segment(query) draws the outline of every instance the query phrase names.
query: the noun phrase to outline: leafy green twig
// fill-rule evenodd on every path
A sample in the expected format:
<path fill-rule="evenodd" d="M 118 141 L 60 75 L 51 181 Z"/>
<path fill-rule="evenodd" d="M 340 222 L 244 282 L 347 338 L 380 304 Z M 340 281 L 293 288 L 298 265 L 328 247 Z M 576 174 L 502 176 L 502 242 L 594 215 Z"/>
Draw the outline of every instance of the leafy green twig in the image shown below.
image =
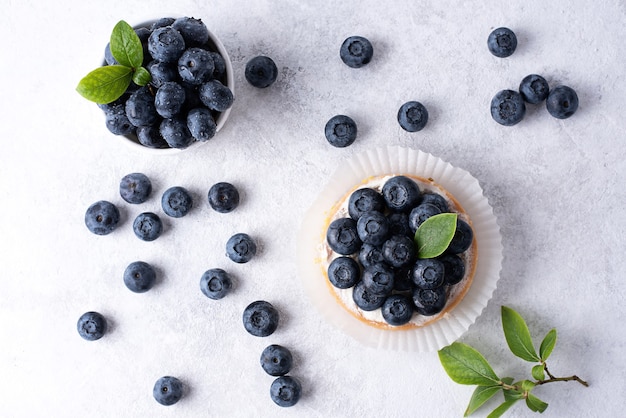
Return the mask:
<path fill-rule="evenodd" d="M 529 362 L 536 363 L 531 370 L 532 380 L 527 379 L 515 382 L 513 378 L 508 377 L 502 378 L 498 377 L 486 359 L 476 350 L 469 345 L 457 342 L 441 349 L 438 354 L 443 367 L 452 380 L 460 384 L 477 385 L 464 415 L 469 416 L 494 396 L 502 390 L 504 401 L 487 416 L 491 418 L 501 417 L 513 404 L 523 399 L 530 410 L 542 413 L 549 405 L 537 397 L 532 392 L 535 387 L 549 383 L 565 381 L 575 381 L 587 387 L 588 383 L 576 375 L 565 377 L 555 377 L 548 369 L 546 361 L 552 352 L 556 343 L 557 334 L 555 329 L 550 330 L 541 342 L 538 354 L 535 348 L 527 325 L 522 316 L 509 307 L 502 306 L 501 310 L 503 330 L 509 348 L 514 355 Z"/>

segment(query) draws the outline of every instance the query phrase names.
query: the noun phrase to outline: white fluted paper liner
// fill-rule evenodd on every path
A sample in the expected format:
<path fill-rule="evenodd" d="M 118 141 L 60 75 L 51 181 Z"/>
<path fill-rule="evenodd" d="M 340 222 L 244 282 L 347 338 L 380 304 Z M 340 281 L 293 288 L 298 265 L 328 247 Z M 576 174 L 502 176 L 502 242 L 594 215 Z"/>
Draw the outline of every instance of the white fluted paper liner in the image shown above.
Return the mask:
<path fill-rule="evenodd" d="M 338 169 L 305 215 L 298 239 L 298 263 L 300 275 L 305 291 L 325 319 L 367 346 L 392 350 L 425 352 L 436 351 L 458 339 L 480 315 L 495 291 L 500 274 L 502 259 L 501 236 L 497 220 L 478 181 L 466 171 L 450 164 L 430 154 L 418 150 L 392 146 L 372 150 L 356 155 L 347 161 Z M 370 176 L 409 174 L 432 179 L 452 194 L 470 217 L 477 245 L 478 258 L 473 282 L 462 301 L 448 313 L 435 322 L 421 328 L 388 330 L 370 326 L 354 317 L 338 303 L 326 283 L 326 279 L 319 264 L 319 246 L 325 236 L 325 223 L 332 207 L 354 187 Z"/>

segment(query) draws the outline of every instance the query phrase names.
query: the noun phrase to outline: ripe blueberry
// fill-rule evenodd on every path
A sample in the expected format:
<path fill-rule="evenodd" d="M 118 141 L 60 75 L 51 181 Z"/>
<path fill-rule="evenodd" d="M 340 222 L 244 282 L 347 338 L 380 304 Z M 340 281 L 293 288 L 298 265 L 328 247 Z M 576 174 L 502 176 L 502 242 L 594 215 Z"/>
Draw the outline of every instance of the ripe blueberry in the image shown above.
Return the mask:
<path fill-rule="evenodd" d="M 401 212 L 410 212 L 420 201 L 421 197 L 421 193 L 417 184 L 411 179 L 405 176 L 395 176 L 386 181 L 382 189 L 382 194 L 387 205 L 392 211 Z"/>
<path fill-rule="evenodd" d="M 243 312 L 243 325 L 247 332 L 254 336 L 262 337 L 266 337 L 274 333 L 278 326 L 279 320 L 279 313 L 273 305 L 265 301 L 255 301 L 248 305 Z"/>
<path fill-rule="evenodd" d="M 141 144 L 147 147 L 152 148 L 168 148 L 169 146 L 165 140 L 162 136 L 160 132 L 159 125 L 151 126 L 141 127 L 137 128 L 136 134 L 138 139 Z"/>
<path fill-rule="evenodd" d="M 138 238 L 144 241 L 152 241 L 156 239 L 161 235 L 163 228 L 162 221 L 155 213 L 149 212 L 145 212 L 138 215 L 133 222 L 133 231 Z"/>
<path fill-rule="evenodd" d="M 336 147 L 341 148 L 349 146 L 356 140 L 357 134 L 357 125 L 353 119 L 345 115 L 336 115 L 327 122 L 325 126 L 325 137 L 330 144 Z"/>
<path fill-rule="evenodd" d="M 489 51 L 495 56 L 501 58 L 507 57 L 513 54 L 517 46 L 517 39 L 515 33 L 511 30 L 504 27 L 496 28 L 489 34 L 487 43 Z"/>
<path fill-rule="evenodd" d="M 410 101 L 403 104 L 398 111 L 397 116 L 398 122 L 403 129 L 408 132 L 416 132 L 422 130 L 428 122 L 428 112 L 426 108 L 422 103 L 415 101 Z"/>
<path fill-rule="evenodd" d="M 296 378 L 289 376 L 280 376 L 273 381 L 270 388 L 270 397 L 278 406 L 285 407 L 290 407 L 296 404 L 300 399 L 302 390 L 300 382 Z"/>
<path fill-rule="evenodd" d="M 212 209 L 220 213 L 227 213 L 231 212 L 238 207 L 240 199 L 239 193 L 236 187 L 230 183 L 226 182 L 219 182 L 210 187 L 208 194 L 208 202 Z"/>
<path fill-rule="evenodd" d="M 152 57 L 156 60 L 164 62 L 171 62 L 176 63 L 186 48 L 184 39 L 180 32 L 170 26 L 165 26 L 153 30 L 153 31 L 148 39 L 148 49 Z"/>
<path fill-rule="evenodd" d="M 413 266 L 411 274 L 413 281 L 418 288 L 431 290 L 440 287 L 444 284 L 444 265 L 441 261 L 431 258 L 429 259 L 418 259 Z"/>
<path fill-rule="evenodd" d="M 415 249 L 414 240 L 405 235 L 393 235 L 383 244 L 382 253 L 385 261 L 393 268 L 400 268 L 408 265 L 413 261 L 416 252 Z"/>
<path fill-rule="evenodd" d="M 183 392 L 183 385 L 181 381 L 175 377 L 165 376 L 157 380 L 153 388 L 153 396 L 158 403 L 165 406 L 169 406 L 175 404 L 182 398 Z"/>
<path fill-rule="evenodd" d="M 389 236 L 389 226 L 387 218 L 383 213 L 375 211 L 370 211 L 360 216 L 357 222 L 357 231 L 360 239 L 363 243 L 370 244 L 377 246 L 381 245 L 386 241 Z"/>
<path fill-rule="evenodd" d="M 258 56 L 249 60 L 246 65 L 244 74 L 247 81 L 253 86 L 259 88 L 265 88 L 274 83 L 277 78 L 278 72 L 276 64 L 270 57 L 264 56 Z"/>
<path fill-rule="evenodd" d="M 473 233 L 472 229 L 468 223 L 457 217 L 457 226 L 455 234 L 446 251 L 453 254 L 459 254 L 467 250 L 471 245 L 473 241 Z"/>
<path fill-rule="evenodd" d="M 415 309 L 414 303 L 408 296 L 400 294 L 395 294 L 387 297 L 380 310 L 385 321 L 391 325 L 398 326 L 406 324 L 411 318 Z"/>
<path fill-rule="evenodd" d="M 201 84 L 198 90 L 199 96 L 200 99 L 205 106 L 210 109 L 219 112 L 223 112 L 232 106 L 234 99 L 232 91 L 218 80 L 214 79 Z"/>
<path fill-rule="evenodd" d="M 571 87 L 560 85 L 551 90 L 546 101 L 546 107 L 549 113 L 554 117 L 560 119 L 565 119 L 570 117 L 576 112 L 579 103 L 577 94 Z"/>
<path fill-rule="evenodd" d="M 156 112 L 163 118 L 172 118 L 179 114 L 185 102 L 185 90 L 177 81 L 169 81 L 163 83 L 158 89 L 153 100 Z"/>
<path fill-rule="evenodd" d="M 191 17 L 179 17 L 171 23 L 172 28 L 176 29 L 183 37 L 186 47 L 205 45 L 209 39 L 209 31 L 205 24 L 199 19 Z"/>
<path fill-rule="evenodd" d="M 260 358 L 260 362 L 261 366 L 265 372 L 272 376 L 282 376 L 287 374 L 291 370 L 293 362 L 293 357 L 289 349 L 283 346 L 275 344 L 273 344 L 266 347 L 262 352 Z"/>
<path fill-rule="evenodd" d="M 157 112 L 155 105 L 155 100 L 148 87 L 144 86 L 132 93 L 126 102 L 125 109 L 126 114 L 130 122 L 136 127 L 143 126 L 150 126 L 156 123 L 159 118 Z"/>
<path fill-rule="evenodd" d="M 238 233 L 229 238 L 226 244 L 226 255 L 233 261 L 237 263 L 246 263 L 252 259 L 255 256 L 257 249 L 256 245 L 252 238 L 247 234 L 243 233 Z"/>
<path fill-rule="evenodd" d="M 113 204 L 107 201 L 101 200 L 89 206 L 85 214 L 85 223 L 89 231 L 97 235 L 107 235 L 117 228 L 120 218 L 120 213 L 117 207 Z"/>
<path fill-rule="evenodd" d="M 434 315 L 442 311 L 446 304 L 447 300 L 447 296 L 445 286 L 441 286 L 435 289 L 425 289 L 415 288 L 413 295 L 413 301 L 415 305 L 417 313 L 426 316 Z"/>
<path fill-rule="evenodd" d="M 176 186 L 168 189 L 163 193 L 161 201 L 162 208 L 166 215 L 176 218 L 180 218 L 186 215 L 191 209 L 193 204 L 193 200 L 191 195 L 184 187 Z"/>
<path fill-rule="evenodd" d="M 538 74 L 530 74 L 522 80 L 519 87 L 519 91 L 523 99 L 530 104 L 536 104 L 546 99 L 549 93 L 549 86 L 546 80 Z"/>
<path fill-rule="evenodd" d="M 360 268 L 357 262 L 353 258 L 342 256 L 334 259 L 330 264 L 327 271 L 329 280 L 334 287 L 341 289 L 346 289 L 355 285 L 360 279 Z"/>
<path fill-rule="evenodd" d="M 209 298 L 215 300 L 223 299 L 232 289 L 232 281 L 229 275 L 224 270 L 217 268 L 206 270 L 203 274 L 200 281 L 200 287 L 203 294 Z"/>
<path fill-rule="evenodd" d="M 367 289 L 362 280 L 353 287 L 353 292 L 352 294 L 354 303 L 363 311 L 373 311 L 381 307 L 387 297 L 384 295 L 376 295 Z"/>
<path fill-rule="evenodd" d="M 362 267 L 366 268 L 374 264 L 379 263 L 385 261 L 383 256 L 382 249 L 380 246 L 364 243 L 361 248 L 358 254 L 358 259 Z"/>
<path fill-rule="evenodd" d="M 187 148 L 195 140 L 188 127 L 186 119 L 183 119 L 178 116 L 176 117 L 167 119 L 163 119 L 160 125 L 160 133 L 170 147 L 181 149 Z"/>
<path fill-rule="evenodd" d="M 84 339 L 90 341 L 94 341 L 100 339 L 106 333 L 107 327 L 107 322 L 103 315 L 97 312 L 90 311 L 85 313 L 79 317 L 77 324 L 77 329 L 80 336 Z"/>
<path fill-rule="evenodd" d="M 499 91 L 493 98 L 491 102 L 491 114 L 493 119 L 498 123 L 505 126 L 511 126 L 516 124 L 522 120 L 525 114 L 526 109 L 524 100 L 519 92 L 507 89 Z"/>
<path fill-rule="evenodd" d="M 454 285 L 460 282 L 463 278 L 465 274 L 465 265 L 462 259 L 458 255 L 454 254 L 446 253 L 436 258 L 444 264 L 444 285 Z"/>
<path fill-rule="evenodd" d="M 350 195 L 348 205 L 348 213 L 352 219 L 357 220 L 364 212 L 375 211 L 383 212 L 385 208 L 385 202 L 381 194 L 374 189 L 365 187 L 367 188 L 359 188 Z"/>
<path fill-rule="evenodd" d="M 378 263 L 364 269 L 362 276 L 362 283 L 370 294 L 377 296 L 382 296 L 384 297 L 390 294 L 394 286 L 394 276 L 393 271 L 386 263 Z"/>
<path fill-rule="evenodd" d="M 195 47 L 197 48 L 187 48 L 178 61 L 178 72 L 182 80 L 193 85 L 199 85 L 211 79 L 214 71 L 214 64 L 213 59 L 207 50 Z"/>
<path fill-rule="evenodd" d="M 146 292 L 152 288 L 156 280 L 156 270 L 149 264 L 142 261 L 136 261 L 128 265 L 124 272 L 123 279 L 127 288 L 133 292 L 138 293 L 142 293 Z"/>
<path fill-rule="evenodd" d="M 150 180 L 144 173 L 131 173 L 124 176 L 120 181 L 119 190 L 121 196 L 127 203 L 136 204 L 144 203 L 150 195 L 152 191 L 152 185 Z"/>
<path fill-rule="evenodd" d="M 210 111 L 203 107 L 197 107 L 189 111 L 187 115 L 187 126 L 192 136 L 197 140 L 203 142 L 208 140 L 215 136 L 217 130 L 217 126 L 213 117 Z"/>
<path fill-rule="evenodd" d="M 328 244 L 332 250 L 341 255 L 350 255 L 356 253 L 360 248 L 362 243 L 357 232 L 357 223 L 354 219 L 348 218 L 338 218 L 329 225 L 326 236 Z"/>
<path fill-rule="evenodd" d="M 423 222 L 430 217 L 441 213 L 439 207 L 434 204 L 422 202 L 417 206 L 411 210 L 408 218 L 410 227 L 413 233 L 414 234 Z"/>
<path fill-rule="evenodd" d="M 352 68 L 359 68 L 367 64 L 371 61 L 373 54 L 373 46 L 369 40 L 360 36 L 351 36 L 345 39 L 340 48 L 340 58 L 345 64 Z"/>

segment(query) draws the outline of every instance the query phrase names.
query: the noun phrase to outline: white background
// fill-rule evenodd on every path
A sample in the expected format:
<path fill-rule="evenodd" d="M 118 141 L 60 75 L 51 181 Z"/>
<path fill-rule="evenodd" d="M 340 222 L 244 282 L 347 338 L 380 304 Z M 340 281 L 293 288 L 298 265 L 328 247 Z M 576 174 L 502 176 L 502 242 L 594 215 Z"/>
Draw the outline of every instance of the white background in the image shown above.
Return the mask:
<path fill-rule="evenodd" d="M 626 4 L 616 0 L 602 2 L 533 0 L 524 2 L 380 1 L 336 2 L 288 1 L 79 1 L 41 2 L 4 0 L 0 36 L 1 76 L 0 227 L 2 279 L 0 286 L 0 415 L 4 417 L 279 416 L 333 417 L 354 416 L 462 416 L 473 389 L 451 382 L 434 353 L 393 353 L 366 348 L 323 321 L 301 288 L 295 258 L 296 236 L 305 212 L 338 166 L 354 153 L 389 144 L 423 149 L 469 171 L 480 181 L 501 225 L 505 259 L 498 288 L 484 312 L 460 339 L 482 351 L 501 376 L 525 377 L 531 367 L 508 353 L 500 328 L 500 305 L 512 306 L 526 317 L 536 341 L 555 326 L 560 336 L 549 364 L 554 375 L 577 374 L 591 382 L 589 388 L 570 382 L 539 387 L 535 393 L 550 404 L 545 417 L 619 417 L 626 397 L 624 255 L 625 224 L 624 80 Z M 74 92 L 79 79 L 100 63 L 110 31 L 120 18 L 133 24 L 170 14 L 200 17 L 227 47 L 235 72 L 235 103 L 225 129 L 207 144 L 175 156 L 156 156 L 129 149 L 106 130 L 101 111 Z M 565 83 L 578 91 L 580 110 L 568 120 L 553 119 L 542 106 L 529 106 L 524 121 L 513 127 L 501 127 L 490 118 L 489 101 L 498 90 L 516 87 L 530 73 L 542 74 L 552 86 Z M 258 366 L 261 349 L 272 343 L 287 345 L 296 357 L 292 374 L 302 380 L 304 395 L 295 408 L 279 409 L 269 398 L 270 377 Z M 165 233 L 153 243 L 140 242 L 132 233 L 132 218 L 146 209 L 160 213 L 160 194 L 170 186 L 188 187 L 197 202 L 192 212 L 183 219 L 165 219 Z M 272 301 L 282 314 L 278 332 L 265 339 L 248 336 L 241 323 L 242 308 L 257 298 Z M 113 234 L 101 237 L 89 233 L 82 220 L 87 206 L 101 198 L 119 204 L 123 222 Z M 146 294 L 132 294 L 122 283 L 123 268 L 136 259 L 154 263 L 160 276 L 157 286 Z M 357 141 L 347 149 L 332 148 L 324 139 L 323 128 L 328 119 L 339 112 L 354 117 L 359 129 Z M 153 197 L 140 207 L 124 204 L 118 193 L 119 179 L 131 172 L 143 172 L 153 180 Z M 366 36 L 374 44 L 374 58 L 368 66 L 354 71 L 339 60 L 339 45 L 350 35 Z M 217 303 L 202 296 L 198 283 L 203 271 L 223 267 L 236 278 L 235 292 Z M 248 85 L 243 76 L 247 60 L 261 54 L 273 57 L 280 71 L 277 82 L 261 91 Z M 209 187 L 220 180 L 235 183 L 242 191 L 242 205 L 225 216 L 211 210 L 205 198 Z M 251 263 L 236 266 L 224 256 L 224 242 L 235 232 L 248 232 L 258 240 L 262 250 Z M 431 113 L 427 127 L 419 133 L 405 133 L 396 122 L 396 110 L 407 100 L 421 100 Z M 177 376 L 187 385 L 185 398 L 169 409 L 154 402 L 151 392 L 155 379 L 166 374 Z M 76 319 L 87 310 L 101 311 L 110 321 L 110 333 L 96 343 L 82 340 L 76 332 Z M 516 31 L 520 45 L 512 57 L 498 60 L 487 51 L 487 34 L 500 25 Z M 521 403 L 510 410 L 510 416 L 535 416 Z"/>

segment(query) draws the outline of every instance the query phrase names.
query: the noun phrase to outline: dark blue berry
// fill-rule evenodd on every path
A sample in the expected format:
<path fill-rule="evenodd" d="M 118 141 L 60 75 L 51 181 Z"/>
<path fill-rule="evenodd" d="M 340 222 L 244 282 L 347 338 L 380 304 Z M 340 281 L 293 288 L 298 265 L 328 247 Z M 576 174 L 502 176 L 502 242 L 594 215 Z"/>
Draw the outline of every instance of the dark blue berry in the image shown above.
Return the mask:
<path fill-rule="evenodd" d="M 145 27 L 140 27 L 135 29 L 135 33 L 136 33 L 142 45 L 143 54 L 143 58 L 142 65 L 146 65 L 150 62 L 152 58 L 150 55 L 148 48 L 148 41 L 149 37 L 152 32 L 151 30 Z"/>
<path fill-rule="evenodd" d="M 352 144 L 356 140 L 357 134 L 357 125 L 353 119 L 345 115 L 336 115 L 327 122 L 325 126 L 325 136 L 328 142 L 333 146 L 340 148 L 346 147 Z"/>
<path fill-rule="evenodd" d="M 124 176 L 120 181 L 119 190 L 121 197 L 127 202 L 133 204 L 140 204 L 146 202 L 152 191 L 152 184 L 149 178 L 144 173 L 131 173 Z"/>
<path fill-rule="evenodd" d="M 172 118 L 180 113 L 186 98 L 184 89 L 177 81 L 169 81 L 164 83 L 157 89 L 153 101 L 156 112 L 163 118 Z"/>
<path fill-rule="evenodd" d="M 156 270 L 149 264 L 142 261 L 137 261 L 128 265 L 124 272 L 123 279 L 125 284 L 128 289 L 136 293 L 142 293 L 146 292 L 152 288 L 156 280 Z"/>
<path fill-rule="evenodd" d="M 330 264 L 327 271 L 329 280 L 334 287 L 341 289 L 346 289 L 354 286 L 360 279 L 360 268 L 357 262 L 353 258 L 342 256 L 334 259 Z"/>
<path fill-rule="evenodd" d="M 366 243 L 362 245 L 360 250 L 358 254 L 358 259 L 361 264 L 364 268 L 371 266 L 371 265 L 385 261 L 383 256 L 382 247 Z"/>
<path fill-rule="evenodd" d="M 155 384 L 153 390 L 153 396 L 158 403 L 165 406 L 170 406 L 178 402 L 183 397 L 183 385 L 181 381 L 175 377 L 165 376 L 158 379 Z"/>
<path fill-rule="evenodd" d="M 416 253 L 414 242 L 412 239 L 405 235 L 393 235 L 383 244 L 382 251 L 383 256 L 386 263 L 395 268 L 400 268 L 409 265 L 414 260 Z"/>
<path fill-rule="evenodd" d="M 382 189 L 382 194 L 387 205 L 387 207 L 393 211 L 409 213 L 421 200 L 421 193 L 417 184 L 411 179 L 405 176 L 394 176 L 385 182 Z"/>
<path fill-rule="evenodd" d="M 413 266 L 411 274 L 414 284 L 421 289 L 435 289 L 442 286 L 444 283 L 444 278 L 445 268 L 443 263 L 436 259 L 431 258 L 429 259 L 418 259 Z"/>
<path fill-rule="evenodd" d="M 155 99 L 148 87 L 144 86 L 132 93 L 126 102 L 125 108 L 126 114 L 130 122 L 135 126 L 150 126 L 156 123 L 159 118 L 155 106 Z"/>
<path fill-rule="evenodd" d="M 232 106 L 234 99 L 232 91 L 218 80 L 213 79 L 200 85 L 198 91 L 200 100 L 207 108 L 219 112 L 223 112 Z"/>
<path fill-rule="evenodd" d="M 381 307 L 387 297 L 384 295 L 376 295 L 366 288 L 362 280 L 353 287 L 353 291 L 352 295 L 354 303 L 363 311 L 373 311 Z"/>
<path fill-rule="evenodd" d="M 504 27 L 496 28 L 489 34 L 487 42 L 489 51 L 496 57 L 502 58 L 510 56 L 515 52 L 517 45 L 517 38 L 514 32 L 508 28 Z"/>
<path fill-rule="evenodd" d="M 524 116 L 526 111 L 526 107 L 523 99 L 520 93 L 515 91 L 506 89 L 498 92 L 493 98 L 491 102 L 491 114 L 493 119 L 498 123 L 505 126 L 511 126 L 520 122 Z"/>
<path fill-rule="evenodd" d="M 107 235 L 115 230 L 120 220 L 120 213 L 117 207 L 113 203 L 102 200 L 97 202 L 96 202 L 89 206 L 85 214 L 85 223 L 89 231 L 97 235 Z"/>
<path fill-rule="evenodd" d="M 436 215 L 441 213 L 439 207 L 433 204 L 429 203 L 420 203 L 419 205 L 412 209 L 409 215 L 409 225 L 413 233 L 415 233 L 419 227 L 424 221 L 432 216 Z"/>
<path fill-rule="evenodd" d="M 77 331 L 82 338 L 89 341 L 94 341 L 103 337 L 107 329 L 107 322 L 103 315 L 97 312 L 90 311 L 85 313 L 79 317 L 77 324 Z"/>
<path fill-rule="evenodd" d="M 203 142 L 212 138 L 216 135 L 217 126 L 211 113 L 207 108 L 199 107 L 190 110 L 187 115 L 187 126 L 192 136 L 197 140 Z"/>
<path fill-rule="evenodd" d="M 408 132 L 416 132 L 422 130 L 428 122 L 428 112 L 426 108 L 422 103 L 415 101 L 410 101 L 403 104 L 398 111 L 397 118 L 398 122 L 403 129 Z"/>
<path fill-rule="evenodd" d="M 149 212 L 145 212 L 138 215 L 133 222 L 133 231 L 138 238 L 144 241 L 152 241 L 156 239 L 161 235 L 163 228 L 162 221 L 155 213 Z"/>
<path fill-rule="evenodd" d="M 519 87 L 519 91 L 523 99 L 530 104 L 536 104 L 546 99 L 549 93 L 549 86 L 546 80 L 538 74 L 532 74 L 525 77 L 521 82 Z"/>
<path fill-rule="evenodd" d="M 357 222 L 357 230 L 360 240 L 364 243 L 379 246 L 385 242 L 389 236 L 389 226 L 387 218 L 383 213 L 375 211 L 371 211 L 361 215 Z"/>
<path fill-rule="evenodd" d="M 289 349 L 283 346 L 275 344 L 273 344 L 266 347 L 262 352 L 260 358 L 260 364 L 265 372 L 272 376 L 282 376 L 287 374 L 291 370 L 293 363 L 293 357 Z"/>
<path fill-rule="evenodd" d="M 390 213 L 387 217 L 389 225 L 390 233 L 391 236 L 396 235 L 405 235 L 410 237 L 414 237 L 414 233 L 411 229 L 409 222 L 409 216 L 405 213 L 399 212 Z"/>
<path fill-rule="evenodd" d="M 277 80 L 278 70 L 276 64 L 270 57 L 264 56 L 256 56 L 248 61 L 246 65 L 244 74 L 247 81 L 253 86 L 259 88 L 266 88 L 273 84 Z"/>
<path fill-rule="evenodd" d="M 408 296 L 399 294 L 388 296 L 381 307 L 381 312 L 384 319 L 388 324 L 395 326 L 400 326 L 409 322 L 415 309 L 415 306 L 412 300 Z"/>
<path fill-rule="evenodd" d="M 265 301 L 255 301 L 250 304 L 244 309 L 243 316 L 243 325 L 247 332 L 254 336 L 262 337 L 266 337 L 274 333 L 278 326 L 279 320 L 279 313 L 273 305 Z"/>
<path fill-rule="evenodd" d="M 170 26 L 165 26 L 156 29 L 152 32 L 148 40 L 148 49 L 152 57 L 157 61 L 176 63 L 186 48 L 184 38 L 178 31 Z"/>
<path fill-rule="evenodd" d="M 369 40 L 360 36 L 351 36 L 345 39 L 340 48 L 340 58 L 345 64 L 352 68 L 359 68 L 369 63 L 373 56 L 373 46 Z"/>
<path fill-rule="evenodd" d="M 151 84 L 155 87 L 159 88 L 166 82 L 176 81 L 178 78 L 178 72 L 176 66 L 171 63 L 167 63 L 159 61 L 153 60 L 148 64 L 146 68 L 151 76 Z"/>
<path fill-rule="evenodd" d="M 472 229 L 468 223 L 457 217 L 457 225 L 456 229 L 455 234 L 446 251 L 453 254 L 459 254 L 467 250 L 471 245 L 473 241 L 473 233 Z"/>
<path fill-rule="evenodd" d="M 365 187 L 367 188 L 359 188 L 350 195 L 348 203 L 348 212 L 350 217 L 356 220 L 365 212 L 374 211 L 383 212 L 385 209 L 385 202 L 381 194 L 374 189 Z"/>
<path fill-rule="evenodd" d="M 444 264 L 444 285 L 454 285 L 460 282 L 463 278 L 465 274 L 465 265 L 461 257 L 455 254 L 447 254 L 442 255 L 436 258 Z"/>
<path fill-rule="evenodd" d="M 160 133 L 170 147 L 175 148 L 182 149 L 186 148 L 194 142 L 194 138 L 188 128 L 186 119 L 182 119 L 178 116 L 173 118 L 163 119 L 160 125 Z"/>
<path fill-rule="evenodd" d="M 413 301 L 417 313 L 426 316 L 434 315 L 442 311 L 446 304 L 447 298 L 445 285 L 435 289 L 425 289 L 415 288 L 413 295 Z"/>
<path fill-rule="evenodd" d="M 193 200 L 191 194 L 184 187 L 176 186 L 168 189 L 163 193 L 161 201 L 162 208 L 166 215 L 176 218 L 180 218 L 186 215 L 191 209 L 193 205 Z"/>
<path fill-rule="evenodd" d="M 139 142 L 143 145 L 150 148 L 168 148 L 169 146 L 161 134 L 159 125 L 153 125 L 155 126 L 138 127 L 136 133 Z"/>
<path fill-rule="evenodd" d="M 226 244 L 226 254 L 231 260 L 237 263 L 247 263 L 255 256 L 257 249 L 255 242 L 248 234 L 242 233 L 238 233 L 229 238 Z"/>
<path fill-rule="evenodd" d="M 136 127 L 131 123 L 126 113 L 125 103 L 122 103 L 110 106 L 104 111 L 105 115 L 105 123 L 108 130 L 115 135 L 128 135 L 133 133 L 136 131 Z"/>
<path fill-rule="evenodd" d="M 199 19 L 191 17 L 178 17 L 171 25 L 172 27 L 181 33 L 187 47 L 204 45 L 209 41 L 209 31 L 205 24 Z"/>
<path fill-rule="evenodd" d="M 227 272 L 222 269 L 216 268 L 205 271 L 203 274 L 200 281 L 200 286 L 202 293 L 210 299 L 217 300 L 224 298 L 232 289 L 232 281 Z"/>
<path fill-rule="evenodd" d="M 270 397 L 279 407 L 290 407 L 296 404 L 299 400 L 301 396 L 302 390 L 300 382 L 296 378 L 289 376 L 280 376 L 273 381 L 270 387 Z"/>
<path fill-rule="evenodd" d="M 213 60 L 214 66 L 214 70 L 212 78 L 220 80 L 225 82 L 226 74 L 226 63 L 223 57 L 220 53 L 212 51 L 208 51 L 210 55 Z"/>
<path fill-rule="evenodd" d="M 193 85 L 199 85 L 211 79 L 214 72 L 214 64 L 213 59 L 207 50 L 195 47 L 197 48 L 187 48 L 178 61 L 178 72 L 182 80 Z"/>
<path fill-rule="evenodd" d="M 439 208 L 440 212 L 443 213 L 449 212 L 449 207 L 447 202 L 445 198 L 441 195 L 437 193 L 422 193 L 422 199 L 420 204 L 427 203 L 432 204 Z"/>
<path fill-rule="evenodd" d="M 394 270 L 394 291 L 400 292 L 413 291 L 415 286 L 413 282 L 411 273 L 412 271 L 412 266 L 406 266 Z"/>
<path fill-rule="evenodd" d="M 357 223 L 354 219 L 348 218 L 339 218 L 330 223 L 326 233 L 327 242 L 331 249 L 337 253 L 343 255 L 350 255 L 355 253 L 360 250 L 362 242 L 357 231 Z"/>
<path fill-rule="evenodd" d="M 227 182 L 219 182 L 210 187 L 208 194 L 208 202 L 212 209 L 220 213 L 229 213 L 236 209 L 239 205 L 240 197 L 238 190 L 235 186 Z"/>
<path fill-rule="evenodd" d="M 363 269 L 362 282 L 366 288 L 372 295 L 381 296 L 386 296 L 390 294 L 394 286 L 394 274 L 392 269 L 385 263 L 378 263 Z"/>
<path fill-rule="evenodd" d="M 579 102 L 577 94 L 571 87 L 560 85 L 552 89 L 549 94 L 546 101 L 546 107 L 549 113 L 554 117 L 560 119 L 564 119 L 568 118 L 574 114 L 578 108 Z"/>

